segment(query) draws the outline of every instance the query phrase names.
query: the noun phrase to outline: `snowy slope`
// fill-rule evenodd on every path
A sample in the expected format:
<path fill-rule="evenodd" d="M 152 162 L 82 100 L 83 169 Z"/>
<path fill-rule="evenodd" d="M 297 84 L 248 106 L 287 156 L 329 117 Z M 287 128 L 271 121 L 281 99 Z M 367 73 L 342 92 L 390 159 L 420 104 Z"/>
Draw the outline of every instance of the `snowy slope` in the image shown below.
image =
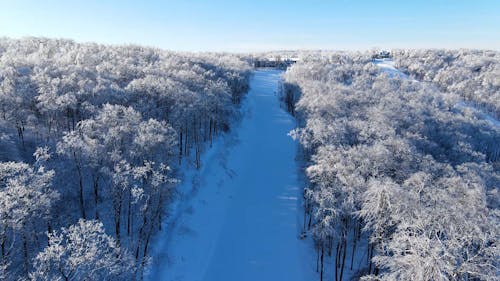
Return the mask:
<path fill-rule="evenodd" d="M 455 107 L 460 110 L 470 110 L 474 112 L 480 118 L 486 121 L 491 125 L 496 127 L 500 127 L 500 120 L 496 119 L 496 118 L 489 114 L 484 112 L 478 108 L 471 104 L 461 101 L 456 104 Z M 388 73 L 393 77 L 395 76 L 405 78 L 409 78 L 408 76 L 395 67 L 395 62 L 391 59 L 374 59 L 373 64 L 381 68 L 381 70 Z M 417 80 L 412 80 L 415 81 Z"/>
<path fill-rule="evenodd" d="M 204 156 L 202 170 L 187 176 L 180 189 L 188 195 L 195 181 L 200 189 L 177 208 L 181 213 L 160 235 L 156 250 L 156 255 L 150 280 L 215 280 L 219 281 L 230 280 L 316 280 L 313 247 L 308 242 L 298 239 L 300 228 L 300 193 L 301 185 L 298 179 L 298 169 L 295 159 L 297 144 L 286 134 L 295 127 L 294 119 L 281 109 L 276 92 L 282 71 L 277 70 L 256 70 L 251 82 L 251 89 L 242 106 L 244 117 L 239 127 L 235 128 L 232 134 L 221 140 Z"/>
<path fill-rule="evenodd" d="M 456 108 L 462 111 L 466 110 L 470 110 L 473 112 L 480 118 L 487 121 L 489 124 L 494 126 L 498 128 L 500 128 L 500 120 L 497 119 L 491 115 L 483 111 L 471 104 L 461 101 L 455 105 L 455 109 Z"/>
<path fill-rule="evenodd" d="M 408 78 L 408 76 L 399 70 L 395 67 L 395 62 L 391 59 L 373 59 L 373 64 L 374 64 L 379 67 L 385 72 L 389 74 L 390 76 L 395 77 L 393 76 L 404 78 Z"/>

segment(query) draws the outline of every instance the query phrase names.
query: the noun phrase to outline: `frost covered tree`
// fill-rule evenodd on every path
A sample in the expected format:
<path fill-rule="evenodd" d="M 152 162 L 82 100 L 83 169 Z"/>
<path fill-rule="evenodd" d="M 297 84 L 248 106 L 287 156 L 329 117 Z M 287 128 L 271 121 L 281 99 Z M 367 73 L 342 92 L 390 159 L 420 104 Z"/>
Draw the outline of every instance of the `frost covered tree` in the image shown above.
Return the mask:
<path fill-rule="evenodd" d="M 118 247 L 114 239 L 105 233 L 102 223 L 95 221 L 86 221 L 81 219 L 74 225 L 56 232 L 49 233 L 48 240 L 48 246 L 36 256 L 34 263 L 34 269 L 30 276 L 31 280 L 118 280 L 129 279 L 134 273 L 134 264 L 131 256 Z"/>
<path fill-rule="evenodd" d="M 319 264 L 323 264 L 323 249 L 338 245 L 328 264 L 334 265 L 333 276 L 324 276 L 322 265 L 318 269 L 320 279 L 345 280 L 346 274 L 368 280 L 496 280 L 498 273 L 498 231 L 497 225 L 498 199 L 496 190 L 500 182 L 497 149 L 492 143 L 500 142 L 499 129 L 480 116 L 459 110 L 455 106 L 460 99 L 460 90 L 478 92 L 479 85 L 469 79 L 482 80 L 480 72 L 490 73 L 495 71 L 497 52 L 462 52 L 463 58 L 457 58 L 454 51 L 409 51 L 395 54 L 398 64 L 415 79 L 438 83 L 439 87 L 402 77 L 393 77 L 376 68 L 367 54 L 357 53 L 312 53 L 290 68 L 285 75 L 285 92 L 290 98 L 286 99 L 300 126 L 290 134 L 303 144 L 308 184 L 304 194 L 306 215 L 304 227 L 312 236 L 318 252 Z M 356 253 L 362 250 L 367 252 L 356 255 L 368 257 L 355 268 L 351 265 Z M 495 96 L 494 86 L 486 86 L 491 96 Z M 352 252 L 346 252 L 346 245 L 352 246 Z"/>
<path fill-rule="evenodd" d="M 80 219 L 98 219 L 120 247 L 129 251 L 139 267 L 147 264 L 149 243 L 158 229 L 175 191 L 175 176 L 178 165 L 184 161 L 190 166 L 201 167 L 200 156 L 205 146 L 219 133 L 226 130 L 236 114 L 239 102 L 248 87 L 249 65 L 241 55 L 208 53 L 204 54 L 177 53 L 139 46 L 110 46 L 91 43 L 80 44 L 70 40 L 39 38 L 25 38 L 20 40 L 0 38 L 0 161 L 16 161 L 5 165 L 28 165 L 17 170 L 32 170 L 36 175 L 43 166 L 46 173 L 53 170 L 51 191 L 57 192 L 64 200 L 52 200 L 52 205 L 37 213 L 45 218 L 23 228 L 5 223 L 1 232 L 5 246 L 4 273 L 13 278 L 25 278 L 32 265 L 32 256 L 46 246 L 47 237 L 43 232 L 70 226 Z M 43 162 L 43 150 L 38 151 L 41 162 L 30 165 L 19 162 L 33 163 L 29 156 L 38 146 L 46 146 L 57 154 Z M 12 190 L 23 191 L 9 181 L 8 190 L 15 196 Z M 16 200 L 3 202 L 7 211 Z M 7 182 L 2 182 L 1 189 L 7 188 Z M 23 249 L 23 234 L 27 243 Z M 6 211 L 4 217 L 13 215 Z"/>
<path fill-rule="evenodd" d="M 2 269 L 6 270 L 13 265 L 12 261 L 19 259 L 23 261 L 23 266 L 25 273 L 28 269 L 32 256 L 30 250 L 32 246 L 36 247 L 36 241 L 33 241 L 39 232 L 47 230 L 47 224 L 39 224 L 50 219 L 52 206 L 54 205 L 59 197 L 59 193 L 51 188 L 52 180 L 54 176 L 54 170 L 46 170 L 42 164 L 49 156 L 46 149 L 38 149 L 35 154 L 36 160 L 35 166 L 30 166 L 29 164 L 16 162 L 0 162 L 0 247 L 2 262 Z"/>
<path fill-rule="evenodd" d="M 500 117 L 500 94 L 500 82 L 499 78 L 500 68 L 499 64 L 500 60 L 500 55 L 498 52 L 486 50 L 395 50 L 394 56 L 398 65 L 401 69 L 417 79 L 435 83 L 442 91 L 458 95 L 467 101 L 490 112 L 496 117 Z"/>

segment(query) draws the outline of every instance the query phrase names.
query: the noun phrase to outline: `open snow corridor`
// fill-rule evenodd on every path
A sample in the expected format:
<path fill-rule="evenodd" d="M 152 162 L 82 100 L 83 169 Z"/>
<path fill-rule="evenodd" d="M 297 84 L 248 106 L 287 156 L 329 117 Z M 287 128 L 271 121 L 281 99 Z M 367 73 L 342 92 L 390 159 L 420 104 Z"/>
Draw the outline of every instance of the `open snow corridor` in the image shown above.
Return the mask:
<path fill-rule="evenodd" d="M 298 169 L 295 159 L 297 144 L 286 134 L 295 127 L 295 120 L 280 105 L 277 93 L 282 71 L 271 69 L 255 71 L 250 83 L 250 90 L 242 104 L 243 118 L 232 130 L 229 136 L 220 139 L 202 158 L 202 168 L 198 171 L 187 171 L 179 190 L 183 196 L 176 207 L 178 213 L 173 215 L 157 239 L 150 280 L 220 281 L 231 280 L 260 280 L 315 280 L 313 248 L 298 238 L 300 231 L 301 202 Z"/>

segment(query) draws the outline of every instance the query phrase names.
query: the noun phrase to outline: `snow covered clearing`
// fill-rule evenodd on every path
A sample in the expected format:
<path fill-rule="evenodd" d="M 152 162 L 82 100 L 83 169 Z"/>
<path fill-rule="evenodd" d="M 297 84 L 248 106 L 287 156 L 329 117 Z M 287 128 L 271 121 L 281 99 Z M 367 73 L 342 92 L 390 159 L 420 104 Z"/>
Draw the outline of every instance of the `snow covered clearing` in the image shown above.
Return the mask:
<path fill-rule="evenodd" d="M 391 77 L 395 77 L 408 78 L 408 75 L 405 74 L 399 70 L 395 67 L 395 62 L 391 59 L 373 59 L 373 64 L 381 68 L 384 72 L 388 73 Z"/>
<path fill-rule="evenodd" d="M 234 128 L 233 132 L 218 140 L 202 159 L 203 167 L 198 171 L 188 171 L 180 188 L 183 197 L 175 209 L 179 212 L 173 216 L 157 239 L 155 258 L 150 276 L 150 280 L 186 280 L 190 281 L 205 280 L 316 280 L 313 248 L 309 240 L 299 240 L 302 219 L 301 194 L 302 186 L 299 180 L 299 169 L 295 160 L 297 144 L 286 134 L 296 126 L 293 117 L 280 108 L 277 92 L 282 70 L 256 70 L 250 84 L 251 89 L 242 105 L 244 116 L 240 125 Z"/>

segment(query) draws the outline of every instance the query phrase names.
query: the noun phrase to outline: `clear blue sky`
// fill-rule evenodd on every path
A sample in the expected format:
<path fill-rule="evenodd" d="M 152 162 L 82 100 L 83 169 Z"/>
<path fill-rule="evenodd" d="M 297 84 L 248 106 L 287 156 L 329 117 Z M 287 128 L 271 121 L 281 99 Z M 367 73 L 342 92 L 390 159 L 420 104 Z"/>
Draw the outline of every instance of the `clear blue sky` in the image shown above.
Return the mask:
<path fill-rule="evenodd" d="M 229 0 L 213 0 L 209 1 L 193 0 L 136 1 L 120 0 L 0 0 L 0 36 L 14 37 L 37 36 L 70 38 L 82 42 L 89 41 L 114 44 L 133 43 L 175 50 L 196 51 L 246 51 L 288 49 L 359 49 L 405 47 L 419 48 L 430 47 L 500 49 L 500 0 L 323 0 L 253 0 L 249 1 Z"/>

